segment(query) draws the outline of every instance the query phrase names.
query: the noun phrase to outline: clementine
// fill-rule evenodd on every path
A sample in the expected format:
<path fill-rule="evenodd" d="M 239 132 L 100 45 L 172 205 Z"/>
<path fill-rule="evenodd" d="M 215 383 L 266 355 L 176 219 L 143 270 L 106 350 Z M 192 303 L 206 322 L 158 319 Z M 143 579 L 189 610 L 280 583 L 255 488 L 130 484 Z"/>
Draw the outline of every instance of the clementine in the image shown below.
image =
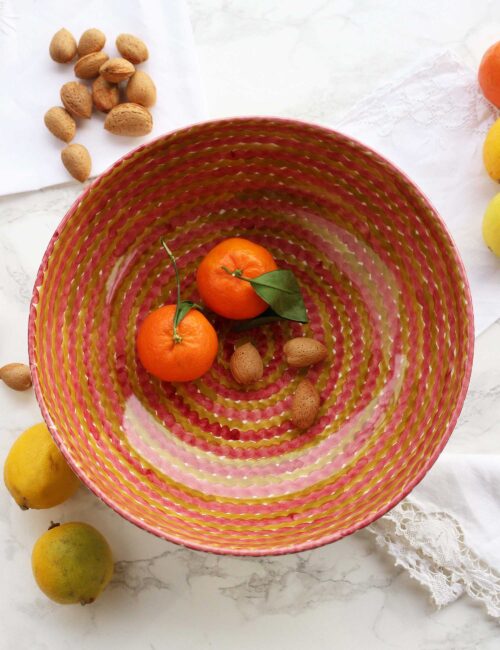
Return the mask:
<path fill-rule="evenodd" d="M 498 108 L 500 108 L 500 41 L 490 47 L 484 54 L 479 67 L 478 76 L 479 84 L 485 97 Z"/>
<path fill-rule="evenodd" d="M 147 371 L 164 381 L 185 382 L 197 379 L 209 370 L 215 359 L 218 347 L 218 338 L 214 328 L 204 315 L 196 309 L 192 309 L 186 314 L 177 327 L 177 336 L 174 338 L 174 317 L 176 310 L 176 305 L 170 304 L 162 307 L 150 313 L 141 324 L 137 337 L 137 350 L 140 361 Z"/>
<path fill-rule="evenodd" d="M 277 266 L 271 254 L 263 247 L 243 238 L 230 238 L 218 243 L 205 257 L 197 269 L 197 282 L 198 290 L 203 300 L 210 309 L 221 316 L 232 319 L 248 319 L 260 315 L 268 306 L 257 294 L 249 283 L 241 279 L 241 277 L 254 278 L 267 272 L 276 270 Z"/>

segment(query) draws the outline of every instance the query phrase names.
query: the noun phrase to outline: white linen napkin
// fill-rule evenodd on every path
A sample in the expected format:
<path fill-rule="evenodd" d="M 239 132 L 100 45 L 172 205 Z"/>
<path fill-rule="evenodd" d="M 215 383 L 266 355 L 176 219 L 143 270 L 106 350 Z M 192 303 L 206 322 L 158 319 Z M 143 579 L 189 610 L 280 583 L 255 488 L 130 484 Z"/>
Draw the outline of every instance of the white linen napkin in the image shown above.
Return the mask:
<path fill-rule="evenodd" d="M 481 235 L 481 219 L 487 204 L 498 190 L 483 168 L 481 152 L 486 131 L 496 117 L 496 112 L 480 95 L 475 73 L 464 66 L 449 52 L 434 57 L 412 73 L 378 91 L 361 102 L 337 127 L 372 147 L 401 167 L 423 190 L 442 216 L 456 242 L 465 264 L 471 287 L 477 336 L 500 317 L 500 263 L 486 248 Z M 500 455 L 455 454 L 445 451 L 425 478 L 402 503 L 368 528 L 376 535 L 377 543 L 427 588 L 438 606 L 446 605 L 465 593 L 482 602 L 491 616 L 500 617 L 500 460 Z M 492 443 L 491 448 L 500 451 L 500 443 Z"/>
<path fill-rule="evenodd" d="M 149 60 L 137 67 L 149 73 L 157 86 L 157 103 L 151 110 L 154 125 L 152 133 L 138 138 L 114 136 L 103 129 L 104 114 L 94 111 L 91 120 L 79 120 L 74 142 L 87 146 L 92 159 L 92 176 L 97 175 L 130 150 L 163 133 L 205 119 L 205 101 L 201 86 L 191 26 L 184 0 L 105 0 L 88 0 L 84 3 L 56 0 L 45 0 L 42 4 L 36 0 L 3 0 L 0 4 L 0 83 L 1 90 L 0 117 L 2 144 L 0 148 L 0 195 L 36 189 L 72 180 L 60 161 L 60 152 L 64 145 L 47 130 L 43 122 L 44 113 L 52 106 L 61 105 L 59 91 L 63 82 L 76 80 L 73 70 L 74 62 L 60 65 L 49 58 L 48 47 L 53 34 L 62 27 L 68 28 L 77 40 L 85 28 L 98 27 L 107 35 L 104 51 L 110 56 L 118 56 L 114 40 L 121 33 L 132 33 L 143 39 L 149 48 Z"/>

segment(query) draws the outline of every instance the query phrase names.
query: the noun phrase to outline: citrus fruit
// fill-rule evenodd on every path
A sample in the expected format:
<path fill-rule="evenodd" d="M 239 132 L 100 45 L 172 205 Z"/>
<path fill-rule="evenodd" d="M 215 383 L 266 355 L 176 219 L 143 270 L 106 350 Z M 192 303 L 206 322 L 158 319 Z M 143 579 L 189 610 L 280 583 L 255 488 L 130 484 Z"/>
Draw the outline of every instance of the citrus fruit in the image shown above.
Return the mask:
<path fill-rule="evenodd" d="M 173 322 L 176 309 L 176 305 L 166 305 L 150 313 L 140 325 L 137 337 L 137 350 L 140 361 L 147 371 L 164 381 L 181 382 L 191 381 L 198 378 L 210 369 L 216 356 L 218 347 L 218 340 L 216 332 L 211 324 L 201 312 L 195 309 L 191 309 L 180 322 L 177 329 L 179 340 L 175 342 Z"/>
<path fill-rule="evenodd" d="M 61 604 L 88 604 L 94 601 L 109 583 L 113 574 L 113 560 L 111 550 L 105 538 L 94 528 L 86 523 L 72 522 L 59 525 L 54 525 L 37 540 L 32 551 L 32 568 L 35 579 L 42 592 L 52 600 Z"/>
<path fill-rule="evenodd" d="M 270 271 L 276 270 L 277 266 L 271 254 L 263 247 L 243 238 L 229 238 L 216 245 L 203 259 L 197 270 L 197 284 L 199 292 L 203 300 L 211 310 L 220 315 L 232 319 L 248 319 L 257 316 L 266 310 L 268 306 L 257 294 L 249 283 L 242 280 L 237 276 L 253 278 Z"/>
<path fill-rule="evenodd" d="M 79 481 L 68 465 L 65 459 L 53 439 L 45 423 L 41 423 L 33 426 L 23 432 L 13 444 L 5 461 L 4 470 L 4 480 L 7 488 L 17 503 L 24 509 L 41 509 L 53 507 L 65 501 L 76 491 L 79 485 Z"/>
<path fill-rule="evenodd" d="M 486 210 L 483 220 L 482 227 L 483 237 L 486 244 L 495 255 L 500 257 L 500 192 L 491 200 Z"/>
<path fill-rule="evenodd" d="M 490 128 L 483 145 L 483 159 L 485 167 L 488 173 L 493 180 L 498 181 L 500 180 L 500 119 L 497 119 Z"/>
<path fill-rule="evenodd" d="M 479 84 L 485 97 L 498 108 L 500 108 L 500 42 L 497 42 L 488 49 L 483 56 L 479 67 L 478 76 Z"/>

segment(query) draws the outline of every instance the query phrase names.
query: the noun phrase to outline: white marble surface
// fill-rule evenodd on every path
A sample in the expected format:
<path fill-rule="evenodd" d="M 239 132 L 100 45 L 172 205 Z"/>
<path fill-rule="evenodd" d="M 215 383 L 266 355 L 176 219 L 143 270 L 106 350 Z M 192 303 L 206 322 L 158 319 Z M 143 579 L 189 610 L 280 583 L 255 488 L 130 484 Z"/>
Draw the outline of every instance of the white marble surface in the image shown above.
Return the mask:
<path fill-rule="evenodd" d="M 21 512 L 4 491 L 0 489 L 0 557 L 3 563 L 0 584 L 0 650 L 131 649 L 219 650 L 322 649 L 493 650 L 500 645 L 500 626 L 489 619 L 480 608 L 464 598 L 440 612 L 433 609 L 425 592 L 377 550 L 366 530 L 328 547 L 298 555 L 267 559 L 241 559 L 216 557 L 175 547 L 134 528 L 82 489 L 76 499 L 46 512 Z M 341 117 L 357 99 L 442 46 L 451 47 L 474 67 L 484 49 L 500 35 L 500 4 L 488 0 L 466 0 L 334 0 L 189 0 L 211 115 L 277 114 L 330 123 Z M 42 252 L 56 224 L 81 189 L 74 183 L 59 187 L 0 199 L 0 363 L 26 359 L 26 324 L 31 287 Z M 118 561 L 115 580 L 98 602 L 85 608 L 55 606 L 38 592 L 32 579 L 29 558 L 33 542 L 52 520 L 82 519 L 96 525 L 108 537 Z M 471 388 L 450 448 L 458 452 L 500 453 L 496 429 L 500 416 L 500 365 L 494 353 L 500 346 L 499 322 L 478 339 Z M 15 394 L 0 386 L 0 464 L 18 432 L 40 418 L 33 394 Z"/>

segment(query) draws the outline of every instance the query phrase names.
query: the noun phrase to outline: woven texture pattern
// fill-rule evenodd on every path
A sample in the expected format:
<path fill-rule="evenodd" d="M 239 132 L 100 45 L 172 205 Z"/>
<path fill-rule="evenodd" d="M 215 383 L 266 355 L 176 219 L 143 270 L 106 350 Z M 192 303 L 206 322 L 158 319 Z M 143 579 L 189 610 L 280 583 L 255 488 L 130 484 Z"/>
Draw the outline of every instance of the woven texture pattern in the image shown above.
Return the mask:
<path fill-rule="evenodd" d="M 36 393 L 54 437 L 83 481 L 120 514 L 157 535 L 199 549 L 238 554 L 282 553 L 314 547 L 339 538 L 371 522 L 395 504 L 419 481 L 435 460 L 451 432 L 464 398 L 472 359 L 472 314 L 467 282 L 453 243 L 431 206 L 404 175 L 372 151 L 338 133 L 293 121 L 243 118 L 202 124 L 168 135 L 131 153 L 89 187 L 68 213 L 52 239 L 41 266 L 33 296 L 30 321 L 30 355 Z M 221 342 L 218 358 L 210 372 L 196 382 L 178 385 L 159 382 L 145 372 L 136 358 L 135 339 L 138 325 L 152 309 L 175 300 L 175 274 L 158 241 L 164 236 L 178 259 L 185 299 L 197 299 L 195 273 L 200 259 L 217 242 L 229 236 L 243 236 L 269 248 L 281 268 L 291 268 L 301 284 L 310 320 L 308 326 L 280 323 L 236 335 L 227 322 L 214 320 Z M 266 368 L 262 381 L 248 389 L 236 387 L 227 366 L 236 342 L 251 339 L 263 355 Z M 317 384 L 323 400 L 317 422 L 303 434 L 293 428 L 289 418 L 291 396 L 299 380 L 306 374 Z M 292 370 L 285 365 L 281 348 L 288 338 L 305 333 L 323 341 L 330 352 L 325 362 L 307 371 Z"/>

